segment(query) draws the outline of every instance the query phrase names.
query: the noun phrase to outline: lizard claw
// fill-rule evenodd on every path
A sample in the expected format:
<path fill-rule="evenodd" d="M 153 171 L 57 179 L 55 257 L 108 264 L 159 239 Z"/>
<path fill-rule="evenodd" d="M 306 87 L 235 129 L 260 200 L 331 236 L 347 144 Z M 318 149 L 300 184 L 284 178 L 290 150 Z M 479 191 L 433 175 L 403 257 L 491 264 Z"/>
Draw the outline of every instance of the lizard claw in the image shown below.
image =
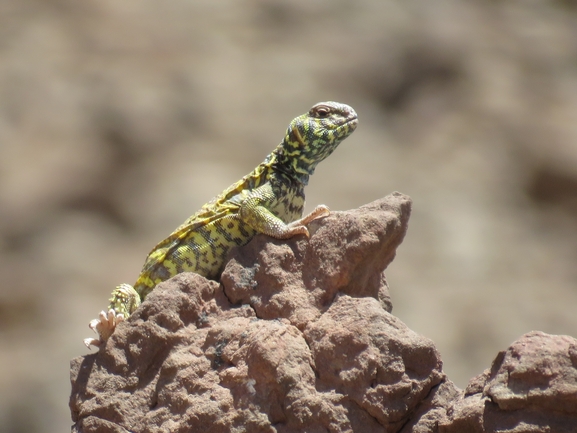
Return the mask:
<path fill-rule="evenodd" d="M 325 205 L 318 205 L 313 211 L 304 217 L 299 220 L 300 224 L 308 224 L 314 220 L 320 218 L 326 217 L 327 216 L 331 213 L 329 208 Z"/>
<path fill-rule="evenodd" d="M 100 347 L 102 342 L 101 341 L 100 339 L 92 338 L 85 338 L 83 341 L 87 348 L 91 349 L 91 346 Z"/>
<path fill-rule="evenodd" d="M 307 227 L 303 225 L 291 223 L 287 225 L 289 230 L 288 229 L 287 233 L 290 237 L 301 234 L 307 236 L 305 237 L 310 238 L 310 235 Z"/>
<path fill-rule="evenodd" d="M 112 308 L 108 312 L 102 311 L 97 319 L 92 320 L 89 324 L 89 328 L 99 335 L 99 339 L 91 338 L 86 338 L 83 343 L 89 348 L 93 346 L 99 347 L 106 342 L 118 324 L 124 321 L 124 314 L 117 314 Z"/>
<path fill-rule="evenodd" d="M 304 217 L 298 220 L 292 222 L 287 225 L 288 229 L 287 232 L 283 238 L 291 237 L 299 234 L 303 234 L 308 238 L 310 238 L 310 234 L 306 225 L 316 219 L 325 217 L 330 215 L 330 211 L 328 207 L 324 205 L 319 205 L 310 213 Z"/>

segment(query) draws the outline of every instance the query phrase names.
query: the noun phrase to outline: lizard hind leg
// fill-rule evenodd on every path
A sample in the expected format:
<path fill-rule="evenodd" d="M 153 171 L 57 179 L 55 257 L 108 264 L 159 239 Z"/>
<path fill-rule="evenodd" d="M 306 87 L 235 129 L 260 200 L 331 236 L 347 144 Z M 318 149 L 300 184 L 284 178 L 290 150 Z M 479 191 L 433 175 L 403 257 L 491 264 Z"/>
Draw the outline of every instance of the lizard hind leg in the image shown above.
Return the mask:
<path fill-rule="evenodd" d="M 124 283 L 119 285 L 118 285 L 112 293 L 112 297 L 110 299 L 109 309 L 113 309 L 117 315 L 122 313 L 126 319 L 129 316 L 137 309 L 141 302 L 140 294 L 129 284 Z"/>
<path fill-rule="evenodd" d="M 93 320 L 89 323 L 89 327 L 98 334 L 99 339 L 87 338 L 83 341 L 87 347 L 94 346 L 98 347 L 104 344 L 113 333 L 117 325 L 123 321 L 140 305 L 141 301 L 140 296 L 133 287 L 128 284 L 121 284 L 113 290 L 108 312 L 101 311 L 98 318 Z"/>

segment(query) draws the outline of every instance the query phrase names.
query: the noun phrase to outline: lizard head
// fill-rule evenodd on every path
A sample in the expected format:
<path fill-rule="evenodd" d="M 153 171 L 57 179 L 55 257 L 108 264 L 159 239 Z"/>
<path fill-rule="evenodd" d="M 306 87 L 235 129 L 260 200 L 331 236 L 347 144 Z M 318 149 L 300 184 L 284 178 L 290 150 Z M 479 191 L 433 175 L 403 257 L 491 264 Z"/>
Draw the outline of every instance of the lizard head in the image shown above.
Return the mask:
<path fill-rule="evenodd" d="M 288 127 L 286 136 L 278 149 L 279 162 L 285 169 L 289 169 L 298 178 L 306 184 L 308 177 L 313 174 L 317 164 L 329 156 L 343 140 L 349 136 L 356 128 L 358 121 L 357 115 L 353 108 L 345 104 L 330 101 L 316 104 L 306 113 L 294 119 Z"/>

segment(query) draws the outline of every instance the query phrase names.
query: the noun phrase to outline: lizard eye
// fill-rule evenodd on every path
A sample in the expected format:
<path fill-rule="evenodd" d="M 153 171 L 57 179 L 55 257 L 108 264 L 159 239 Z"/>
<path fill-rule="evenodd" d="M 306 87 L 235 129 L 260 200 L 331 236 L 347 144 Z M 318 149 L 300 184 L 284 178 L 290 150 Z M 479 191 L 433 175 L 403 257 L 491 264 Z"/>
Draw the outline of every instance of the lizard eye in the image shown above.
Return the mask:
<path fill-rule="evenodd" d="M 330 107 L 323 105 L 319 105 L 321 106 L 314 107 L 312 111 L 315 116 L 315 117 L 324 118 L 328 116 L 331 112 L 331 111 Z"/>

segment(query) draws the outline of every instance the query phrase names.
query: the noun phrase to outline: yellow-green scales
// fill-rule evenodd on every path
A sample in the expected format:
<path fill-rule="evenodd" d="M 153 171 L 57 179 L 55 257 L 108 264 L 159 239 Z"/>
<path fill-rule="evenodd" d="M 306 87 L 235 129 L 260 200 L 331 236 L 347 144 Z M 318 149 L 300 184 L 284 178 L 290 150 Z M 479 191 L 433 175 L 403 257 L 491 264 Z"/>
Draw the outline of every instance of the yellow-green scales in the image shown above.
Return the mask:
<path fill-rule="evenodd" d="M 357 125 L 357 115 L 350 106 L 334 102 L 324 102 L 314 105 L 308 112 L 294 119 L 290 124 L 283 140 L 269 156 L 250 173 L 209 202 L 187 220 L 170 235 L 152 249 L 134 286 L 122 283 L 113 291 L 108 312 L 101 312 L 99 319 L 92 320 L 90 327 L 99 333 L 100 339 L 86 339 L 85 344 L 98 346 L 108 338 L 117 324 L 132 313 L 156 285 L 181 272 L 194 272 L 211 279 L 217 279 L 224 267 L 226 257 L 231 247 L 245 245 L 259 232 L 280 239 L 286 239 L 298 234 L 308 235 L 307 224 L 314 219 L 329 214 L 327 206 L 320 205 L 308 215 L 301 219 L 305 202 L 304 188 L 318 164 L 332 153 L 340 143 L 354 131 Z"/>

